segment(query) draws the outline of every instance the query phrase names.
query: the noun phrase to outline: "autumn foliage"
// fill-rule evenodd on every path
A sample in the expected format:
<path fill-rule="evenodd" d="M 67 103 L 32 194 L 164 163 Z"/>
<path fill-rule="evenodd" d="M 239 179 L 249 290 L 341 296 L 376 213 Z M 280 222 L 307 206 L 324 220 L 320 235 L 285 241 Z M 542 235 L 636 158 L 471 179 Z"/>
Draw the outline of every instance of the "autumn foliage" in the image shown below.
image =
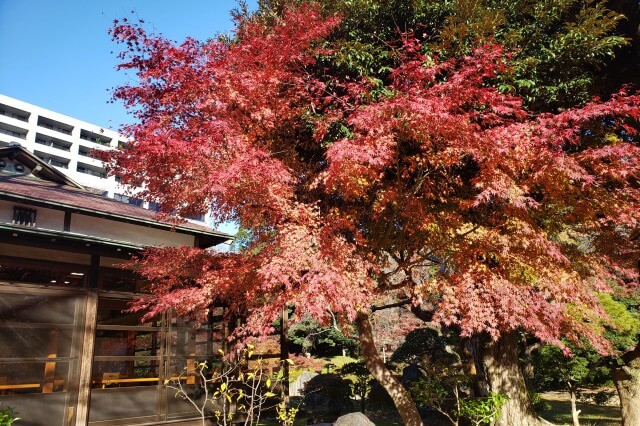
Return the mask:
<path fill-rule="evenodd" d="M 525 109 L 520 98 L 502 92 L 492 85 L 508 66 L 508 53 L 498 45 L 480 45 L 468 56 L 444 60 L 424 54 L 419 43 L 408 33 L 393 39 L 395 67 L 381 83 L 340 73 L 332 64 L 331 33 L 341 24 L 338 16 L 323 17 L 318 8 L 308 6 L 289 10 L 277 23 L 251 19 L 240 21 L 233 42 L 187 40 L 178 46 L 129 22 L 116 22 L 111 31 L 113 38 L 124 45 L 122 69 L 135 71 L 139 82 L 116 89 L 115 96 L 131 108 L 138 122 L 123 129 L 134 141 L 122 152 L 111 153 L 111 168 L 127 183 L 145 185 L 144 197 L 159 202 L 165 211 L 189 215 L 212 208 L 220 220 L 235 220 L 252 233 L 249 248 L 241 253 L 217 253 L 182 247 L 149 250 L 139 267 L 153 282 L 153 296 L 139 303 L 153 313 L 171 308 L 204 318 L 212 303 L 223 303 L 247 318 L 244 333 L 266 333 L 284 305 L 322 321 L 351 320 L 360 312 L 368 312 L 373 296 L 400 289 L 417 304 L 433 305 L 435 322 L 457 328 L 463 337 L 486 333 L 494 339 L 507 332 L 522 328 L 542 340 L 562 346 L 561 336 L 577 341 L 586 339 L 602 351 L 610 350 L 601 332 L 608 323 L 597 294 L 638 280 L 638 272 L 632 263 L 640 217 L 640 150 L 635 131 L 640 114 L 640 96 L 623 90 L 609 98 L 553 114 L 535 114 Z"/>

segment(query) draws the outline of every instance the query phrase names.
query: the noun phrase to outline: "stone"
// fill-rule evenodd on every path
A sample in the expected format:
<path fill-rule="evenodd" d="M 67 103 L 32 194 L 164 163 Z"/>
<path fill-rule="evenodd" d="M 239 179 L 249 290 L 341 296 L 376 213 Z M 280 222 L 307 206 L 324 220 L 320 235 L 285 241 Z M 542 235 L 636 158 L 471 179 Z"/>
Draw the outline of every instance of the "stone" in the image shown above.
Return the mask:
<path fill-rule="evenodd" d="M 354 412 L 342 416 L 338 418 L 334 424 L 334 426 L 375 426 L 375 424 L 368 419 L 363 413 L 359 412 Z"/>
<path fill-rule="evenodd" d="M 298 396 L 303 395 L 304 388 L 309 381 L 319 374 L 310 372 L 306 371 L 305 370 L 298 378 L 294 383 L 290 384 L 289 389 L 289 396 Z"/>

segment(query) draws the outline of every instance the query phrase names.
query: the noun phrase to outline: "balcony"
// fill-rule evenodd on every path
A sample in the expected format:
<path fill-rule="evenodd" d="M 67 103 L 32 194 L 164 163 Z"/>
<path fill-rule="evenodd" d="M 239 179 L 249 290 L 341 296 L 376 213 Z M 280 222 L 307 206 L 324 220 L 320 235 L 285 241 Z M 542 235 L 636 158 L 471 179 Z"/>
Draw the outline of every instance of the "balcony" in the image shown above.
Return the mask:
<path fill-rule="evenodd" d="M 102 168 L 83 163 L 78 163 L 77 172 L 82 173 L 100 178 L 104 179 L 107 177 L 106 170 Z"/>
<path fill-rule="evenodd" d="M 91 154 L 91 153 L 93 150 L 89 148 L 81 146 L 80 146 L 78 150 L 78 154 L 81 156 L 87 157 L 89 158 L 93 158 Z"/>
<path fill-rule="evenodd" d="M 4 134 L 13 137 L 21 139 L 26 139 L 27 134 L 28 130 L 24 129 L 8 124 L 0 122 L 0 134 Z"/>
<path fill-rule="evenodd" d="M 0 104 L 0 115 L 2 115 L 25 122 L 29 122 L 28 121 L 30 114 L 29 112 L 18 109 L 4 104 Z"/>
<path fill-rule="evenodd" d="M 104 135 L 92 132 L 82 129 L 80 135 L 80 139 L 101 145 L 106 146 L 110 146 L 112 139 Z"/>
<path fill-rule="evenodd" d="M 78 150 L 78 155 L 84 157 L 88 160 L 97 161 L 102 161 L 98 158 L 96 158 L 95 154 L 101 151 L 105 151 L 105 150 L 98 147 L 93 148 L 81 145 L 79 145 Z"/>
<path fill-rule="evenodd" d="M 70 151 L 71 143 L 63 140 L 36 133 L 35 142 L 38 144 L 58 149 L 64 151 Z"/>
<path fill-rule="evenodd" d="M 39 151 L 34 151 L 34 154 L 44 162 L 53 166 L 61 168 L 68 169 L 70 160 L 60 157 Z"/>
<path fill-rule="evenodd" d="M 68 124 L 64 123 L 51 119 L 41 116 L 38 117 L 37 125 L 40 127 L 45 128 L 61 133 L 68 135 L 72 135 L 73 126 Z"/>

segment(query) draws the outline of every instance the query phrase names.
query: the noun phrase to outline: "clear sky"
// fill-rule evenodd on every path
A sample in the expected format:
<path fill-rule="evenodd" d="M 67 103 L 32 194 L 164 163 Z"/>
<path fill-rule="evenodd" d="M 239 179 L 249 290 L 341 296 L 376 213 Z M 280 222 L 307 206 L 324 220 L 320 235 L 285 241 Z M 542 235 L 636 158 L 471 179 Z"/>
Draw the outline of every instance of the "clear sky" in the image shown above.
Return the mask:
<path fill-rule="evenodd" d="M 232 32 L 233 24 L 228 12 L 238 5 L 234 0 L 0 0 L 0 93 L 42 107 L 107 128 L 117 129 L 121 124 L 131 121 L 120 104 L 109 104 L 110 89 L 126 81 L 125 74 L 115 71 L 117 46 L 111 41 L 107 32 L 115 19 L 134 16 L 145 20 L 147 28 L 153 28 L 171 40 L 181 41 L 188 36 L 204 41 L 218 33 Z M 249 7 L 255 9 L 257 0 L 248 0 Z"/>

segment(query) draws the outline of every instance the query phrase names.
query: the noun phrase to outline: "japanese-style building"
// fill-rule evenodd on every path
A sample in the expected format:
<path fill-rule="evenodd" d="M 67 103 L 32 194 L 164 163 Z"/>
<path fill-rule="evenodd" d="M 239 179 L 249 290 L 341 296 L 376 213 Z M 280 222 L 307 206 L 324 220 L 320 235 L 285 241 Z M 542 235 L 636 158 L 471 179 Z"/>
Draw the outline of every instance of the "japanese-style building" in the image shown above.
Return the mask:
<path fill-rule="evenodd" d="M 140 322 L 142 314 L 129 312 L 128 304 L 144 292 L 144 282 L 121 266 L 145 247 L 159 245 L 183 245 L 207 248 L 229 241 L 231 236 L 188 222 L 169 224 L 157 219 L 154 212 L 91 193 L 19 145 L 0 148 L 0 407 L 11 406 L 22 420 L 15 424 L 37 426 L 174 424 L 197 417 L 195 409 L 162 386 L 164 380 L 173 378 L 217 348 L 214 325 L 194 329 L 186 321 L 168 316 Z"/>

